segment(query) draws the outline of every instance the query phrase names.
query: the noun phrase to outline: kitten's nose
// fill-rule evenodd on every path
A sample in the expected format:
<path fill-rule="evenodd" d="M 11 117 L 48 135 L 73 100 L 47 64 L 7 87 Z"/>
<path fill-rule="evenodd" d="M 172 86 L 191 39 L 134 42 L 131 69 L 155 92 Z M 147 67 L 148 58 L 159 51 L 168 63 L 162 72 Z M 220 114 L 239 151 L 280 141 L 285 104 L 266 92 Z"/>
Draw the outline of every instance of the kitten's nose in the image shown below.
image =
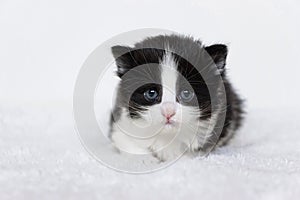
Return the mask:
<path fill-rule="evenodd" d="M 161 109 L 162 115 L 166 117 L 168 121 L 172 116 L 174 116 L 176 113 L 176 107 L 175 103 L 169 102 L 164 102 L 162 105 Z"/>

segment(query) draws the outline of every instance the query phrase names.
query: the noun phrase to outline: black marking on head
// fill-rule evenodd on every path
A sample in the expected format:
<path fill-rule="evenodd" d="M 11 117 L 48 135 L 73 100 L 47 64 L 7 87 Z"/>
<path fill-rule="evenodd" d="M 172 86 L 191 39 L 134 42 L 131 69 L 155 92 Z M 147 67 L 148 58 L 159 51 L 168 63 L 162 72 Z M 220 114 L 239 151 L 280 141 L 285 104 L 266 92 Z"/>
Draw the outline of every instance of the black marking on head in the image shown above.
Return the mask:
<path fill-rule="evenodd" d="M 160 60 L 161 60 L 164 53 L 164 51 L 162 50 L 151 48 L 140 48 L 142 49 L 137 48 L 133 48 L 125 46 L 115 46 L 113 47 L 112 48 L 112 52 L 114 56 L 118 68 L 117 70 L 117 74 L 120 78 L 130 70 L 138 66 L 146 64 L 151 64 L 155 63 L 158 64 Z"/>
<path fill-rule="evenodd" d="M 159 103 L 161 100 L 162 90 L 160 85 L 161 81 L 161 71 L 159 63 L 163 56 L 165 50 L 160 50 L 151 48 L 147 48 L 141 49 L 122 46 L 115 46 L 111 48 L 116 60 L 117 68 L 118 66 L 117 74 L 121 79 L 119 87 L 119 92 L 118 99 L 120 106 L 128 108 L 129 113 L 130 117 L 135 118 L 139 118 L 141 112 L 145 111 L 150 106 Z M 147 101 L 144 97 L 144 92 L 152 88 L 156 88 L 159 93 L 159 97 L 156 101 L 152 102 Z"/>
<path fill-rule="evenodd" d="M 183 90 L 185 89 L 194 91 L 195 95 L 191 102 L 179 102 L 182 104 L 188 106 L 194 106 L 192 107 L 198 106 L 201 111 L 202 111 L 201 114 L 203 114 L 199 117 L 204 120 L 205 119 L 209 118 L 211 115 L 211 107 L 210 94 L 208 88 L 208 87 L 199 71 L 190 63 L 188 61 L 181 57 L 177 55 L 175 55 L 176 59 L 178 63 L 178 72 L 183 76 L 179 76 L 179 78 L 176 83 L 177 93 L 178 94 Z"/>
<path fill-rule="evenodd" d="M 153 105 L 158 104 L 161 102 L 162 93 L 162 89 L 161 85 L 157 84 L 146 84 L 144 85 L 133 92 L 130 98 L 129 104 L 128 109 L 129 107 L 129 113 L 132 118 L 138 118 L 140 117 L 140 113 L 147 110 L 148 107 Z M 158 93 L 158 95 L 156 99 L 152 101 L 147 100 L 144 96 L 144 93 L 150 89 L 155 89 Z"/>

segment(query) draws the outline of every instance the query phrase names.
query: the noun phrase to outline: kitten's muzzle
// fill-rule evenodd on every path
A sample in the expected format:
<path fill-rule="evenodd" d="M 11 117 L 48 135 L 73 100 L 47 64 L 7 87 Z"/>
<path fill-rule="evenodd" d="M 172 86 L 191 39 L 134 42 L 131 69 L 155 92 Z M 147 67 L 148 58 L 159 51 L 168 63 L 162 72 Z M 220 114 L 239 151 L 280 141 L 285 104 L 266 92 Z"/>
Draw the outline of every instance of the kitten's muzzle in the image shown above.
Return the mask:
<path fill-rule="evenodd" d="M 171 123 L 173 120 L 170 119 L 176 114 L 176 104 L 172 102 L 164 102 L 161 107 L 161 111 L 162 115 L 166 118 L 167 122 L 165 123 Z"/>

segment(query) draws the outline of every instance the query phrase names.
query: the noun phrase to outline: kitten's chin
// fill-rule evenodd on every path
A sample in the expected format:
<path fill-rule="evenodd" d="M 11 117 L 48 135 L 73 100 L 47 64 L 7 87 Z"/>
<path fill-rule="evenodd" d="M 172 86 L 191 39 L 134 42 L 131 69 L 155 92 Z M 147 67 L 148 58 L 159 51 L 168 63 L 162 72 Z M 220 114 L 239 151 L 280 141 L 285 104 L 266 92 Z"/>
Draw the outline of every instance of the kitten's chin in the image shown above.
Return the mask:
<path fill-rule="evenodd" d="M 177 129 L 179 126 L 179 122 L 175 120 L 170 120 L 168 121 L 164 121 L 163 124 L 164 128 L 167 129 Z"/>

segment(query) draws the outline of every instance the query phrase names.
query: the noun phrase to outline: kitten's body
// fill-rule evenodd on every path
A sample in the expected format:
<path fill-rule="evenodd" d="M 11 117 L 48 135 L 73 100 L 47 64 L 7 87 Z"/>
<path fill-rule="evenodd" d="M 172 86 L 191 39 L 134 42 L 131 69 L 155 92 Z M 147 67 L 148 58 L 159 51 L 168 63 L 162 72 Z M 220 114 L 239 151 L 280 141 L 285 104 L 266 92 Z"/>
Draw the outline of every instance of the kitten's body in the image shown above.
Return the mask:
<path fill-rule="evenodd" d="M 175 159 L 187 150 L 191 152 L 206 151 L 206 148 L 224 144 L 230 139 L 241 124 L 242 115 L 241 100 L 233 90 L 226 77 L 225 67 L 227 52 L 227 47 L 223 45 L 214 45 L 207 47 L 203 46 L 201 42 L 189 37 L 173 35 L 169 36 L 159 36 L 147 38 L 133 47 L 116 46 L 112 48 L 118 68 L 117 74 L 121 79 L 118 90 L 117 98 L 111 121 L 111 138 L 117 148 L 130 153 L 140 154 L 151 153 L 161 160 Z M 209 85 L 201 72 L 206 70 L 206 76 L 215 77 L 217 70 L 226 91 L 210 94 Z M 220 104 L 225 103 L 221 109 L 213 109 L 211 95 L 225 99 Z M 214 128 L 224 112 L 225 119 L 220 134 L 215 134 Z M 207 55 L 214 61 L 209 64 L 205 62 Z M 199 67 L 195 67 L 190 63 L 196 63 Z M 217 92 L 220 86 L 216 83 Z"/>

